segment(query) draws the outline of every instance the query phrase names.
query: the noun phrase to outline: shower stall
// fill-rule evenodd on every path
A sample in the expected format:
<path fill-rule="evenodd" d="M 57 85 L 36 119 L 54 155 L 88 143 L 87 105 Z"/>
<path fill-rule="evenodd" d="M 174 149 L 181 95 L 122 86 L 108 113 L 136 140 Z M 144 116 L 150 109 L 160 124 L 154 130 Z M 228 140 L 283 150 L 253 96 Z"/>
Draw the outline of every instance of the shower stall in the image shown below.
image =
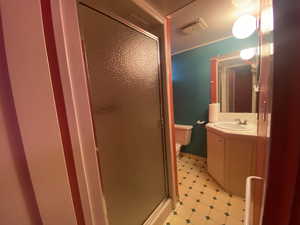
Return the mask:
<path fill-rule="evenodd" d="M 92 118 L 93 122 L 99 165 L 107 211 L 108 220 L 110 225 L 142 225 L 162 202 L 168 198 L 168 186 L 164 124 L 162 83 L 160 67 L 159 41 L 157 37 L 122 19 L 111 15 L 84 3 L 78 3 L 80 29 L 88 83 Z"/>

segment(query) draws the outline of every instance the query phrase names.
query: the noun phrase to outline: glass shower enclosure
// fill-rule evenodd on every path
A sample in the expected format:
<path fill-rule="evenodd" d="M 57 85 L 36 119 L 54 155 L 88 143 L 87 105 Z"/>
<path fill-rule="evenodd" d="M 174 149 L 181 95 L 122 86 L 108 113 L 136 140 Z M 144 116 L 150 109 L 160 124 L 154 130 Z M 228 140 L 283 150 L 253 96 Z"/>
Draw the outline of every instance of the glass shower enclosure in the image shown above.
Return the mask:
<path fill-rule="evenodd" d="M 168 197 L 163 123 L 159 52 L 159 42 L 156 37 L 143 31 L 128 23 L 106 14 L 86 4 L 78 3 L 81 34 L 83 41 L 90 93 L 91 111 L 94 124 L 94 131 L 99 153 L 99 166 L 107 208 L 109 225 L 142 225 L 161 202 Z"/>

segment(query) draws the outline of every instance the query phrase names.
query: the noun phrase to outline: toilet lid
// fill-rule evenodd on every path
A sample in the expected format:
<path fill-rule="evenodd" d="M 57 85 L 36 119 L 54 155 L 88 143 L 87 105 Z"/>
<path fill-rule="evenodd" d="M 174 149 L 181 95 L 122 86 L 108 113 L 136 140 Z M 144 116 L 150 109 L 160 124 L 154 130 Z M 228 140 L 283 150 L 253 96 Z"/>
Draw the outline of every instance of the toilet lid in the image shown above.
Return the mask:
<path fill-rule="evenodd" d="M 189 125 L 183 125 L 175 124 L 175 129 L 181 129 L 190 130 L 194 127 L 193 126 Z"/>

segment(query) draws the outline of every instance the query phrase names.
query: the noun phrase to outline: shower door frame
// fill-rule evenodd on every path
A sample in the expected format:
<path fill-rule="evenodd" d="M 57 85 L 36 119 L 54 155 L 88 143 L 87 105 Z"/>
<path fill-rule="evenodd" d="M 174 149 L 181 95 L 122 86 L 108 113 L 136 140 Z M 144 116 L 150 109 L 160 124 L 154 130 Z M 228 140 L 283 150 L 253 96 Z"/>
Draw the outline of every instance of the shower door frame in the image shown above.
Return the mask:
<path fill-rule="evenodd" d="M 83 47 L 79 27 L 78 9 L 77 7 L 78 1 L 74 0 L 66 1 L 60 0 L 58 1 L 51 1 L 51 11 L 55 41 L 55 46 L 57 50 L 58 63 L 60 68 L 61 81 L 64 94 L 64 100 L 66 107 L 66 112 L 69 125 L 75 163 L 76 177 L 77 175 L 81 203 L 85 220 L 87 224 L 96 225 L 108 225 L 105 201 L 103 193 L 101 176 L 99 170 L 99 164 L 102 161 L 97 162 L 97 151 L 92 118 L 87 77 L 87 72 L 85 66 L 85 59 L 82 47 Z M 160 85 L 160 91 L 162 114 L 162 118 L 166 121 L 163 123 L 164 133 L 163 142 L 166 143 L 166 168 L 168 176 L 165 181 L 168 185 L 166 199 L 154 211 L 145 224 L 161 224 L 178 201 L 178 192 L 176 178 L 176 158 L 174 141 L 172 109 L 172 100 L 170 84 L 172 81 L 170 71 L 171 72 L 167 49 L 169 48 L 165 36 L 158 47 L 163 47 L 159 52 L 159 61 L 164 60 L 164 66 L 159 64 L 161 84 Z M 168 34 L 167 29 L 166 19 L 163 19 L 162 28 L 164 35 Z M 130 23 L 130 26 L 134 26 L 136 30 L 144 32 L 153 37 L 153 35 Z M 126 20 L 119 18 L 124 23 Z"/>
<path fill-rule="evenodd" d="M 164 182 L 165 180 L 164 187 L 165 197 L 156 207 L 154 211 L 151 214 L 155 212 L 157 208 L 163 207 L 169 196 L 168 182 L 167 159 L 166 139 L 165 124 L 166 119 L 164 113 L 165 109 L 164 109 L 163 84 L 161 69 L 160 55 L 159 38 L 126 20 L 108 11 L 94 7 L 79 0 L 77 2 L 78 16 L 79 14 L 79 5 L 87 8 L 95 12 L 100 15 L 107 17 L 115 22 L 120 24 L 141 34 L 155 41 L 157 49 L 157 70 L 159 103 L 160 119 L 160 125 L 161 137 L 163 160 L 164 165 L 163 166 Z M 84 34 L 82 31 L 80 35 L 81 35 L 82 50 L 84 56 L 85 70 L 87 82 L 90 106 L 90 112 L 94 108 L 91 97 L 92 96 L 90 84 L 91 84 L 91 76 L 89 70 L 88 60 L 85 39 Z M 101 170 L 100 166 L 101 160 L 100 144 L 97 143 L 96 130 L 96 126 L 92 115 L 91 115 L 93 123 L 94 137 L 96 144 L 97 153 L 98 157 L 99 169 L 100 177 L 101 175 Z M 143 225 L 150 224 L 152 220 L 150 217 Z M 79 26 L 81 26 L 80 21 L 79 22 Z M 104 180 L 102 180 L 103 185 Z"/>

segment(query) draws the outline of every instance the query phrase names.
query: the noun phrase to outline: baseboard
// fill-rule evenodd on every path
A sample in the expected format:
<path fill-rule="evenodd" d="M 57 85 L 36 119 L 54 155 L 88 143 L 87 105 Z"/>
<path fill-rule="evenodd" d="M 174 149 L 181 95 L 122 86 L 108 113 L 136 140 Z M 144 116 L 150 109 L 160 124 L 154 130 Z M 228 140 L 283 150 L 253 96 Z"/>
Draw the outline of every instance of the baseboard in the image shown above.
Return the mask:
<path fill-rule="evenodd" d="M 164 200 L 155 210 L 152 214 L 143 225 L 162 225 L 167 218 L 170 213 L 171 213 L 172 209 L 172 201 L 169 197 L 169 199 Z"/>
<path fill-rule="evenodd" d="M 178 156 L 186 156 L 194 159 L 207 160 L 207 158 L 196 155 L 190 153 L 180 152 L 180 155 Z"/>

